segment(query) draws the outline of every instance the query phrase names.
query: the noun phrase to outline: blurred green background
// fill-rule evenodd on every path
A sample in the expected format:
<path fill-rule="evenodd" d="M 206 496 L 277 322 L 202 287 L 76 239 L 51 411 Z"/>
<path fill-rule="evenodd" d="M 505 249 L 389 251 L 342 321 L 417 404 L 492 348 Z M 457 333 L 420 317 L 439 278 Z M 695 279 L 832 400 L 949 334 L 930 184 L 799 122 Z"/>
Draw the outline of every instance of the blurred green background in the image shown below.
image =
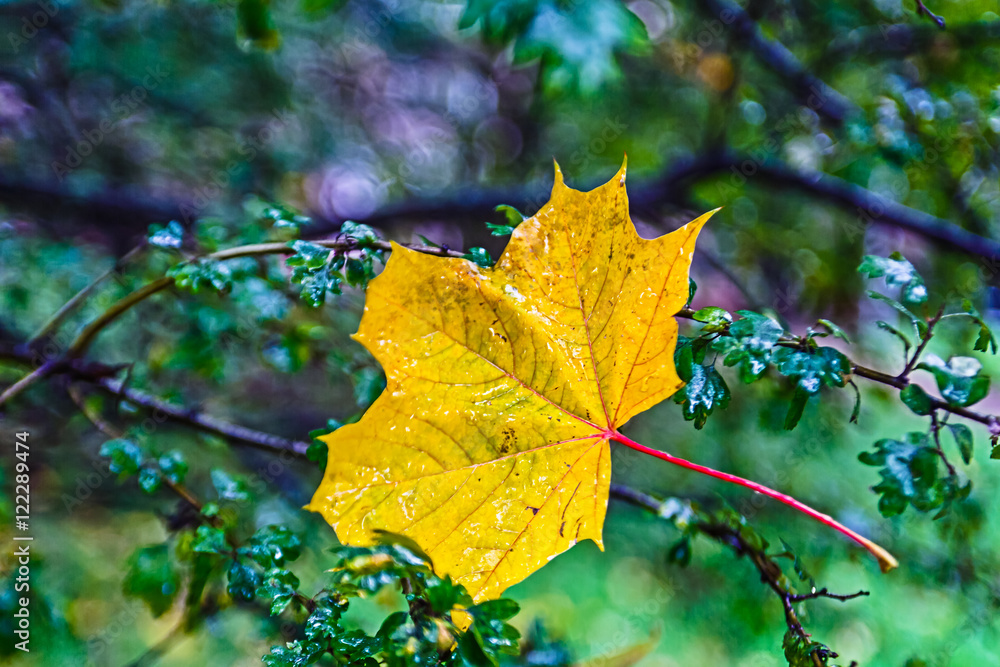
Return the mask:
<path fill-rule="evenodd" d="M 852 336 L 851 359 L 895 375 L 903 368 L 899 342 L 874 324 L 895 317 L 886 305 L 866 298 L 861 256 L 901 251 L 926 278 L 933 306 L 945 297 L 967 299 L 994 321 L 1000 256 L 1000 6 L 995 0 L 871 1 L 752 0 L 748 3 L 589 0 L 485 2 L 295 0 L 42 2 L 0 4 L 0 285 L 0 379 L 5 387 L 25 374 L 12 355 L 74 294 L 147 238 L 150 226 L 176 220 L 186 229 L 180 249 L 143 247 L 34 351 L 52 358 L 110 304 L 196 253 L 249 243 L 331 237 L 346 219 L 372 225 L 385 239 L 503 250 L 484 223 L 505 221 L 493 206 L 510 203 L 529 216 L 545 201 L 557 159 L 571 186 L 585 190 L 613 176 L 627 152 L 633 220 L 646 237 L 670 231 L 708 209 L 724 206 L 701 238 L 691 274 L 700 287 L 693 305 L 764 311 L 799 333 L 820 317 L 836 320 Z M 991 461 L 986 429 L 973 424 L 977 448 L 962 474 L 975 482 L 971 496 L 939 520 L 912 510 L 888 520 L 877 513 L 877 471 L 856 460 L 876 440 L 926 428 L 890 389 L 865 384 L 859 424 L 847 424 L 854 396 L 849 389 L 810 403 L 796 431 L 781 428 L 792 389 L 776 376 L 747 387 L 726 370 L 733 402 L 697 431 L 669 401 L 635 419 L 629 435 L 650 446 L 779 488 L 830 514 L 894 552 L 903 565 L 885 577 L 857 547 L 787 507 L 762 502 L 746 518 L 771 544 L 788 541 L 822 587 L 872 596 L 847 602 L 815 600 L 801 616 L 807 630 L 839 653 L 843 665 L 1000 665 L 997 611 L 1000 604 L 1000 461 Z M 175 497 L 118 481 L 99 452 L 106 439 L 66 393 L 123 431 L 141 429 L 146 412 L 57 375 L 4 406 L 3 437 L 25 428 L 31 432 L 34 644 L 30 656 L 10 652 L 7 610 L 0 658 L 28 665 L 255 665 L 281 635 L 280 624 L 249 605 L 224 603 L 189 633 L 176 633 L 182 604 L 157 617 L 122 585 L 137 547 L 163 543 L 184 520 Z M 230 261 L 222 292 L 168 290 L 130 310 L 99 337 L 85 358 L 124 368 L 131 386 L 224 420 L 301 442 L 332 419 L 355 419 L 382 389 L 381 369 L 352 340 L 364 302 L 364 291 L 347 285 L 318 308 L 303 303 L 280 257 Z M 513 623 L 527 633 L 537 620 L 578 659 L 613 654 L 663 631 L 645 666 L 782 665 L 783 610 L 750 563 L 708 539 L 695 539 L 688 567 L 667 563 L 679 531 L 644 511 L 612 500 L 605 530 L 606 552 L 582 543 L 507 593 L 523 606 Z M 185 486 L 211 497 L 214 468 L 249 480 L 253 500 L 232 507 L 245 530 L 280 522 L 301 534 L 305 552 L 294 568 L 306 587 L 327 569 L 335 534 L 318 516 L 301 511 L 322 475 L 315 461 L 284 459 L 166 420 L 136 436 L 148 452 L 180 451 L 191 467 Z M 616 449 L 614 480 L 647 492 L 742 508 L 746 491 Z M 977 331 L 949 319 L 927 349 L 942 357 L 969 353 Z M 351 607 L 351 621 L 373 632 L 402 598 L 384 594 Z M 13 512 L 12 458 L 4 453 L 0 535 L 8 545 Z M 997 414 L 1000 401 L 993 395 L 975 409 Z M 992 355 L 976 353 L 990 374 L 1000 367 Z M 6 546 L 0 560 L 8 576 L 14 565 Z M 913 376 L 933 394 L 928 373 Z M 0 608 L 14 608 L 6 585 Z"/>

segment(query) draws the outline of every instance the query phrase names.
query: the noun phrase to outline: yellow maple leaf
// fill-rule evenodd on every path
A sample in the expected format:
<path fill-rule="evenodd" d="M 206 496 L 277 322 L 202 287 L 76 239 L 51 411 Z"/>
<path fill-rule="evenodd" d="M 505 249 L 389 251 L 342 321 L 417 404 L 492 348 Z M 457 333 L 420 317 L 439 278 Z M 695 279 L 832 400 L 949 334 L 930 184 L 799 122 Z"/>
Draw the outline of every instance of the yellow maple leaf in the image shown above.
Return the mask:
<path fill-rule="evenodd" d="M 487 270 L 467 260 L 430 257 L 395 245 L 384 272 L 370 283 L 357 340 L 368 348 L 386 371 L 387 388 L 359 421 L 320 438 L 330 447 L 326 473 L 308 508 L 321 513 L 346 544 L 370 544 L 376 528 L 407 535 L 426 549 L 439 573 L 448 574 L 466 587 L 476 601 L 493 598 L 584 538 L 601 545 L 611 475 L 610 439 L 729 481 L 747 482 L 646 448 L 620 434 L 618 429 L 633 416 L 671 396 L 683 385 L 672 362 L 678 330 L 674 317 L 688 296 L 688 273 L 697 234 L 714 211 L 658 239 L 641 239 L 629 218 L 624 165 L 611 181 L 585 194 L 565 186 L 558 165 L 550 201 L 515 229 L 506 249 L 493 268 Z"/>

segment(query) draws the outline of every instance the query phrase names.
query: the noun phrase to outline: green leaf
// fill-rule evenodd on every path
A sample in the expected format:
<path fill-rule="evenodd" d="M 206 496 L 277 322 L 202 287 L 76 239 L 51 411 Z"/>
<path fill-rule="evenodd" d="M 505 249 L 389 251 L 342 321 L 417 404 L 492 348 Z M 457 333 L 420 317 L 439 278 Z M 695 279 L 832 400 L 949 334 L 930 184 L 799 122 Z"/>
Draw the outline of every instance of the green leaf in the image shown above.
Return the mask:
<path fill-rule="evenodd" d="M 524 32 L 514 43 L 514 65 L 537 60 L 541 65 L 540 77 L 543 85 L 553 96 L 578 91 L 585 95 L 596 95 L 607 88 L 607 84 L 622 76 L 616 55 L 623 52 L 642 53 L 650 44 L 642 22 L 622 5 L 610 0 L 591 0 L 572 4 L 556 3 L 537 3 L 536 14 Z M 612 133 L 602 135 L 606 142 L 625 130 L 609 128 Z M 511 3 L 518 8 L 521 3 Z M 499 3 L 501 7 L 509 3 Z"/>
<path fill-rule="evenodd" d="M 974 346 L 974 350 L 984 352 L 989 350 L 996 355 L 998 348 L 997 340 L 985 320 L 969 299 L 965 299 L 962 304 L 964 312 L 976 322 L 980 327 L 980 331 Z"/>
<path fill-rule="evenodd" d="M 175 250 L 180 248 L 183 242 L 184 230 L 181 224 L 176 221 L 171 221 L 165 225 L 150 225 L 147 239 L 148 243 L 155 247 L 168 250 Z"/>
<path fill-rule="evenodd" d="M 301 285 L 300 295 L 304 302 L 311 307 L 319 307 L 325 303 L 327 293 L 341 294 L 340 286 L 345 279 L 340 270 L 346 261 L 335 252 L 320 245 L 300 240 L 289 242 L 289 246 L 295 250 L 295 254 L 286 259 L 286 265 L 292 268 L 291 283 Z M 362 276 L 354 275 L 355 280 Z"/>
<path fill-rule="evenodd" d="M 828 319 L 819 319 L 816 323 L 826 328 L 835 338 L 840 338 L 850 345 L 851 340 L 842 328 Z"/>
<path fill-rule="evenodd" d="M 691 278 L 689 278 L 689 285 L 687 305 L 690 306 L 696 294 L 698 287 L 696 282 Z"/>
<path fill-rule="evenodd" d="M 277 525 L 270 525 L 260 529 L 248 540 L 246 550 L 249 556 L 262 567 L 282 567 L 286 562 L 296 560 L 301 553 L 301 542 L 296 534 L 286 527 Z"/>
<path fill-rule="evenodd" d="M 180 587 L 180 578 L 176 570 L 167 544 L 160 544 L 139 548 L 133 553 L 128 562 L 126 574 L 122 584 L 125 595 L 136 597 L 144 601 L 149 607 L 154 617 L 159 617 L 171 609 Z"/>
<path fill-rule="evenodd" d="M 231 552 L 231 549 L 227 542 L 225 532 L 217 527 L 202 524 L 198 527 L 195 534 L 195 539 L 191 547 L 192 551 L 202 553 L 208 553 L 225 554 Z"/>
<path fill-rule="evenodd" d="M 143 454 L 137 444 L 130 440 L 124 439 L 115 439 L 105 442 L 101 447 L 99 454 L 110 459 L 109 465 L 111 472 L 118 474 L 122 477 L 138 473 L 143 461 Z"/>
<path fill-rule="evenodd" d="M 250 500 L 250 493 L 245 481 L 232 476 L 226 471 L 220 468 L 213 468 L 210 473 L 213 484 L 218 494 L 221 499 L 240 502 L 244 502 Z"/>
<path fill-rule="evenodd" d="M 306 458 L 311 461 L 315 462 L 321 470 L 325 470 L 327 462 L 328 448 L 324 442 L 318 439 L 321 436 L 326 435 L 340 428 L 343 424 L 339 421 L 335 419 L 328 419 L 327 427 L 310 431 L 309 435 L 311 439 L 309 446 L 306 452 Z"/>
<path fill-rule="evenodd" d="M 487 613 L 472 607 L 468 607 L 472 602 L 471 598 L 463 587 L 454 582 L 449 575 L 442 578 L 432 576 L 427 579 L 423 596 L 430 606 L 431 611 L 437 615 L 443 615 L 448 613 L 457 606 L 467 607 L 467 611 L 474 616 L 479 613 Z M 504 600 L 496 602 L 509 602 Z"/>
<path fill-rule="evenodd" d="M 797 387 L 793 394 L 784 423 L 785 430 L 792 430 L 800 420 L 804 412 L 805 407 L 811 394 L 800 387 Z"/>
<path fill-rule="evenodd" d="M 885 302 L 910 321 L 916 335 L 919 340 L 923 340 L 927 337 L 929 329 L 926 321 L 916 315 L 900 302 L 887 296 L 874 291 L 868 290 L 867 295 L 871 298 Z"/>
<path fill-rule="evenodd" d="M 983 399 L 989 393 L 990 377 L 981 373 L 982 365 L 978 360 L 970 357 L 951 357 L 947 363 L 935 355 L 927 355 L 924 361 L 918 364 L 916 368 L 929 371 L 933 374 L 942 397 L 951 405 L 961 407 L 973 405 Z"/>
<path fill-rule="evenodd" d="M 819 347 L 809 352 L 787 347 L 779 347 L 772 353 L 772 360 L 781 374 L 796 380 L 798 388 L 809 394 L 816 394 L 822 386 L 841 387 L 846 386 L 846 377 L 851 371 L 850 361 L 838 350 L 828 347 Z"/>
<path fill-rule="evenodd" d="M 727 311 L 721 308 L 715 307 L 709 307 L 698 310 L 693 314 L 693 320 L 704 323 L 703 331 L 708 333 L 723 331 L 729 327 L 733 320 L 732 315 Z"/>
<path fill-rule="evenodd" d="M 341 632 L 338 623 L 341 614 L 339 610 L 326 606 L 321 606 L 314 610 L 307 619 L 304 628 L 305 635 L 309 640 L 320 641 L 326 639 L 331 639 Z"/>
<path fill-rule="evenodd" d="M 276 646 L 271 648 L 271 653 L 261 659 L 267 667 L 304 667 L 315 663 L 327 652 L 327 647 L 323 643 L 307 641 L 296 641 L 287 643 L 284 647 Z"/>
<path fill-rule="evenodd" d="M 360 248 L 364 248 L 371 247 L 373 243 L 379 241 L 379 237 L 374 229 L 368 225 L 357 223 L 350 221 L 345 221 L 341 227 L 340 232 L 353 241 L 356 246 Z"/>
<path fill-rule="evenodd" d="M 188 470 L 188 465 L 180 451 L 173 450 L 161 456 L 160 456 L 157 462 L 163 476 L 176 484 L 182 484 L 186 477 Z"/>
<path fill-rule="evenodd" d="M 809 397 L 819 392 L 822 386 L 842 387 L 846 385 L 846 377 L 851 369 L 850 363 L 842 353 L 830 347 L 820 347 L 810 351 L 806 351 L 785 347 L 779 347 L 772 352 L 772 360 L 781 374 L 796 380 L 796 388 L 785 419 L 784 428 L 791 431 L 800 420 Z"/>
<path fill-rule="evenodd" d="M 168 269 L 167 276 L 173 278 L 176 286 L 181 289 L 196 293 L 206 290 L 222 294 L 227 294 L 233 290 L 233 278 L 231 269 L 225 263 L 206 258 L 201 258 L 190 262 L 180 263 Z"/>
<path fill-rule="evenodd" d="M 815 588 L 815 581 L 811 574 L 806 570 L 805 566 L 789 544 L 783 539 L 779 538 L 787 556 L 793 560 L 793 568 L 800 581 L 804 582 L 809 584 L 810 588 Z"/>
<path fill-rule="evenodd" d="M 886 284 L 891 287 L 897 286 L 901 288 L 901 299 L 904 303 L 913 304 L 920 304 L 927 301 L 927 289 L 922 278 L 909 261 L 898 253 L 894 253 L 888 258 L 871 255 L 865 256 L 858 270 L 870 278 L 885 277 Z"/>
<path fill-rule="evenodd" d="M 158 471 L 152 468 L 143 466 L 139 471 L 138 482 L 141 489 L 145 492 L 151 494 L 157 491 L 160 487 L 162 483 L 162 479 Z"/>
<path fill-rule="evenodd" d="M 920 386 L 913 384 L 908 384 L 900 393 L 900 397 L 903 403 L 909 407 L 915 414 L 924 416 L 930 414 L 933 409 L 932 400 Z"/>
<path fill-rule="evenodd" d="M 397 562 L 420 568 L 431 567 L 432 563 L 430 556 L 411 538 L 404 535 L 398 534 L 383 530 L 375 530 L 375 539 L 380 546 L 385 547 Z"/>
<path fill-rule="evenodd" d="M 967 465 L 971 462 L 973 451 L 973 436 L 969 427 L 963 424 L 947 424 L 958 447 L 963 462 Z"/>
<path fill-rule="evenodd" d="M 300 585 L 298 578 L 290 571 L 280 568 L 271 568 L 265 572 L 258 593 L 271 600 L 270 612 L 272 616 L 278 615 L 287 607 L 294 597 Z"/>
<path fill-rule="evenodd" d="M 678 345 L 675 355 L 675 363 L 679 376 L 686 384 L 673 395 L 674 402 L 683 406 L 684 420 L 693 421 L 697 430 L 703 428 L 708 416 L 717 408 L 724 409 L 728 406 L 731 396 L 730 391 L 725 381 L 713 365 L 707 366 L 693 362 L 691 345 Z"/>
<path fill-rule="evenodd" d="M 484 268 L 491 268 L 493 265 L 493 261 L 488 252 L 484 248 L 478 247 L 469 248 L 469 252 L 462 257 L 467 260 L 471 261 Z"/>
<path fill-rule="evenodd" d="M 255 598 L 257 587 L 261 585 L 262 581 L 261 575 L 252 564 L 234 560 L 231 565 L 228 572 L 228 582 L 227 591 L 234 600 L 250 602 Z"/>
<path fill-rule="evenodd" d="M 685 535 L 670 547 L 667 553 L 667 562 L 678 565 L 685 568 L 690 563 L 692 556 L 692 548 L 690 536 Z"/>
<path fill-rule="evenodd" d="M 712 342 L 712 349 L 724 355 L 724 366 L 739 366 L 742 382 L 749 383 L 758 379 L 766 369 L 771 357 L 771 351 L 784 333 L 783 328 L 768 317 L 751 311 L 737 311 L 741 318 L 729 326 L 729 335 L 721 336 Z"/>
<path fill-rule="evenodd" d="M 492 236 L 502 237 L 511 235 L 515 229 L 515 227 L 509 225 L 486 222 L 486 225 Z"/>
<path fill-rule="evenodd" d="M 466 611 L 478 619 L 486 621 L 495 620 L 505 621 L 510 619 L 516 615 L 520 610 L 519 604 L 513 600 L 501 598 L 480 603 L 470 608 Z"/>
<path fill-rule="evenodd" d="M 493 210 L 504 213 L 506 224 L 496 224 L 488 222 L 486 224 L 493 236 L 509 236 L 525 218 L 523 214 L 515 208 L 511 206 L 502 204 L 498 206 Z"/>
<path fill-rule="evenodd" d="M 386 387 L 386 377 L 380 369 L 369 366 L 365 366 L 352 372 L 350 377 L 354 387 L 354 394 L 357 405 L 362 408 L 367 408 L 375 401 Z"/>
<path fill-rule="evenodd" d="M 280 36 L 276 29 L 269 7 L 269 0 L 239 0 L 237 5 L 238 31 L 241 38 L 247 40 L 255 46 L 268 51 L 276 49 L 280 43 Z"/>
<path fill-rule="evenodd" d="M 924 512 L 940 507 L 960 498 L 961 491 L 953 477 L 941 475 L 941 459 L 935 447 L 930 444 L 927 434 L 919 432 L 907 433 L 905 441 L 886 439 L 876 441 L 874 451 L 861 453 L 858 458 L 863 464 L 880 467 L 881 482 L 872 489 L 880 495 L 879 510 L 886 517 L 901 514 L 909 504 L 919 511 Z"/>

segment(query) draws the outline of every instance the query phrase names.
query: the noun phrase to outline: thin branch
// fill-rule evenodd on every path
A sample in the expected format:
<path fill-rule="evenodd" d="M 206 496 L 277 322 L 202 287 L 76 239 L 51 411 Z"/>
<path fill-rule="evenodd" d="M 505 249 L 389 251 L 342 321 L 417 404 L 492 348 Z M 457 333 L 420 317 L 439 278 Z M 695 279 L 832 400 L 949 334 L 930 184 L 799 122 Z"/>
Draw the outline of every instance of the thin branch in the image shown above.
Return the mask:
<path fill-rule="evenodd" d="M 873 224 L 891 225 L 917 234 L 974 257 L 982 257 L 988 261 L 993 281 L 1000 277 L 996 264 L 1000 256 L 1000 241 L 978 235 L 948 221 L 884 198 L 865 188 L 821 172 L 797 170 L 778 160 L 761 160 L 749 154 L 721 152 L 675 161 L 659 178 L 641 183 L 629 189 L 629 202 L 633 210 L 654 209 L 666 203 L 688 207 L 686 194 L 693 183 L 721 174 L 745 173 L 748 181 L 794 189 L 839 207 L 857 218 L 844 232 L 853 236 L 862 235 Z M 399 219 L 435 219 L 464 222 L 489 214 L 494 206 L 505 203 L 519 206 L 522 210 L 531 211 L 545 203 L 548 197 L 535 197 L 527 190 L 480 190 L 458 193 L 451 197 L 403 202 L 356 221 L 376 225 Z M 307 230 L 310 235 L 318 236 L 332 232 L 338 223 L 318 223 Z"/>
<path fill-rule="evenodd" d="M 134 306 L 153 295 L 174 285 L 174 278 L 165 276 L 145 285 L 117 302 L 87 326 L 69 346 L 67 354 L 72 357 L 79 356 L 86 350 L 101 331 Z M 219 261 L 225 261 L 239 258 L 277 254 L 293 255 L 296 251 L 286 243 L 263 243 L 240 246 L 221 250 L 196 259 L 205 259 Z M 461 258 L 465 254 L 444 248 L 421 245 L 405 245 L 409 249 L 427 254 L 456 258 Z M 338 250 L 352 250 L 361 247 L 354 240 L 342 239 L 314 241 L 316 245 Z M 385 241 L 367 242 L 364 247 L 391 252 L 393 243 Z"/>
<path fill-rule="evenodd" d="M 155 644 L 149 647 L 138 657 L 134 660 L 128 663 L 125 667 L 148 667 L 156 663 L 172 650 L 179 640 L 183 638 L 187 630 L 186 621 L 182 621 L 173 628 L 161 639 Z"/>
<path fill-rule="evenodd" d="M 8 387 L 0 396 L 0 408 L 8 402 L 35 384 L 54 372 L 57 366 L 56 360 L 50 360 L 35 369 Z"/>
<path fill-rule="evenodd" d="M 96 428 L 109 438 L 117 439 L 125 437 L 125 432 L 105 420 L 86 405 L 85 398 L 77 386 L 71 384 L 68 388 L 68 394 L 81 412 Z M 161 482 L 168 488 L 190 505 L 201 512 L 204 505 L 183 485 L 172 481 L 167 477 L 161 475 Z"/>
<path fill-rule="evenodd" d="M 56 330 L 72 312 L 79 305 L 105 280 L 116 272 L 120 272 L 123 267 L 145 248 L 146 244 L 142 243 L 135 247 L 115 262 L 113 266 L 98 276 L 66 302 L 63 306 L 46 321 L 31 338 L 32 342 L 38 341 Z"/>
<path fill-rule="evenodd" d="M 931 418 L 931 431 L 937 453 L 949 471 L 952 478 L 957 477 L 957 470 L 947 457 L 940 442 L 940 431 L 942 424 L 937 415 L 937 410 L 932 410 L 930 414 Z"/>
<path fill-rule="evenodd" d="M 806 594 L 799 594 L 789 595 L 789 599 L 793 602 L 799 602 L 812 599 L 823 598 L 838 600 L 842 602 L 870 595 L 869 591 L 859 590 L 858 592 L 850 594 L 840 594 L 830 593 L 826 587 L 825 587 Z"/>
<path fill-rule="evenodd" d="M 136 405 L 162 415 L 173 422 L 186 425 L 204 432 L 213 434 L 233 442 L 275 452 L 286 452 L 303 458 L 309 446 L 307 442 L 291 440 L 212 417 L 197 410 L 176 405 L 154 395 L 129 387 L 124 382 L 107 377 L 108 367 L 100 364 L 86 363 L 80 360 L 64 360 L 55 364 L 53 373 L 65 374 L 73 380 L 88 382 L 107 394 L 127 400 Z M 25 364 L 32 364 L 32 354 L 22 345 L 20 348 L 0 347 L 0 359 Z"/>
<path fill-rule="evenodd" d="M 942 30 L 946 28 L 946 23 L 944 18 L 928 9 L 922 0 L 915 0 L 918 14 L 925 16 L 934 22 Z"/>
<path fill-rule="evenodd" d="M 304 457 L 309 446 L 307 442 L 291 440 L 212 417 L 198 410 L 175 405 L 153 395 L 131 388 L 124 387 L 120 381 L 105 378 L 97 381 L 96 385 L 109 394 L 122 397 L 134 404 L 161 414 L 174 422 L 187 425 L 202 431 L 216 435 L 228 440 L 262 449 L 279 452 L 285 452 Z"/>
<path fill-rule="evenodd" d="M 927 320 L 927 330 L 921 341 L 911 357 L 907 362 L 903 370 L 898 377 L 901 380 L 905 380 L 916 365 L 922 353 L 930 341 L 933 333 L 933 329 L 943 316 L 945 308 L 945 303 L 942 303 L 934 316 Z"/>
<path fill-rule="evenodd" d="M 72 342 L 67 351 L 67 355 L 71 357 L 78 357 L 87 349 L 99 332 L 109 325 L 135 305 L 155 294 L 173 285 L 175 280 L 171 277 L 162 277 L 136 290 L 115 303 L 110 307 L 95 320 L 88 325 L 84 329 Z"/>

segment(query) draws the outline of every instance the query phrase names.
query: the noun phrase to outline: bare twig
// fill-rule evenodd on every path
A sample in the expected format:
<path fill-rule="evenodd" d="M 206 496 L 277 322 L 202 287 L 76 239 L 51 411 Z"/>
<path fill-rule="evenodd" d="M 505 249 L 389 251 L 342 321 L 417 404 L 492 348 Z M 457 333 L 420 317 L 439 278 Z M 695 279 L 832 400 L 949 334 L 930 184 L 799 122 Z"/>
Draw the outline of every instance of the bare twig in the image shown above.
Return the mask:
<path fill-rule="evenodd" d="M 8 387 L 0 395 L 0 407 L 55 371 L 57 364 L 57 360 L 50 360 L 35 369 Z"/>
<path fill-rule="evenodd" d="M 800 602 L 806 600 L 821 598 L 825 598 L 837 600 L 842 602 L 861 597 L 871 595 L 868 591 L 861 590 L 855 593 L 849 594 L 840 594 L 830 593 L 826 587 L 825 587 L 806 594 L 801 594 L 789 595 L 789 599 L 793 602 Z"/>
<path fill-rule="evenodd" d="M 947 457 L 940 442 L 940 431 L 942 424 L 937 415 L 937 410 L 932 410 L 930 414 L 931 418 L 931 430 L 933 439 L 935 444 L 936 452 L 944 463 L 952 477 L 957 477 L 957 470 Z"/>
<path fill-rule="evenodd" d="M 115 262 L 113 266 L 99 275 L 71 298 L 38 329 L 31 339 L 32 342 L 40 340 L 57 329 L 70 314 L 79 305 L 103 282 L 110 276 L 119 271 L 145 248 L 146 244 L 142 243 L 135 247 Z"/>
<path fill-rule="evenodd" d="M 124 382 L 107 377 L 107 366 L 75 360 L 64 360 L 53 365 L 53 373 L 64 374 L 74 380 L 88 382 L 107 394 L 125 399 L 134 404 L 152 411 L 176 423 L 183 424 L 237 443 L 276 452 L 286 452 L 303 458 L 309 446 L 307 442 L 291 440 L 238 425 L 207 415 L 200 411 L 176 405 L 154 395 L 129 387 Z M 0 346 L 0 359 L 23 364 L 31 364 L 33 356 L 23 345 L 20 349 Z"/>
<path fill-rule="evenodd" d="M 916 365 L 922 353 L 930 341 L 933 334 L 933 329 L 943 316 L 945 308 L 945 303 L 942 303 L 937 312 L 934 316 L 927 320 L 927 330 L 921 341 L 915 350 L 912 356 L 907 362 L 903 370 L 898 377 L 901 380 L 906 380 L 909 374 Z"/>
<path fill-rule="evenodd" d="M 83 395 L 77 386 L 71 384 L 68 388 L 68 393 L 83 415 L 100 431 L 110 438 L 116 439 L 125 437 L 125 432 L 109 423 L 87 406 Z M 161 482 L 168 488 L 201 513 L 203 505 L 186 487 L 181 484 L 174 482 L 165 476 L 161 476 Z"/>
<path fill-rule="evenodd" d="M 928 9 L 922 0 L 915 0 L 918 14 L 925 16 L 930 19 L 941 29 L 946 29 L 946 23 L 944 18 Z"/>

